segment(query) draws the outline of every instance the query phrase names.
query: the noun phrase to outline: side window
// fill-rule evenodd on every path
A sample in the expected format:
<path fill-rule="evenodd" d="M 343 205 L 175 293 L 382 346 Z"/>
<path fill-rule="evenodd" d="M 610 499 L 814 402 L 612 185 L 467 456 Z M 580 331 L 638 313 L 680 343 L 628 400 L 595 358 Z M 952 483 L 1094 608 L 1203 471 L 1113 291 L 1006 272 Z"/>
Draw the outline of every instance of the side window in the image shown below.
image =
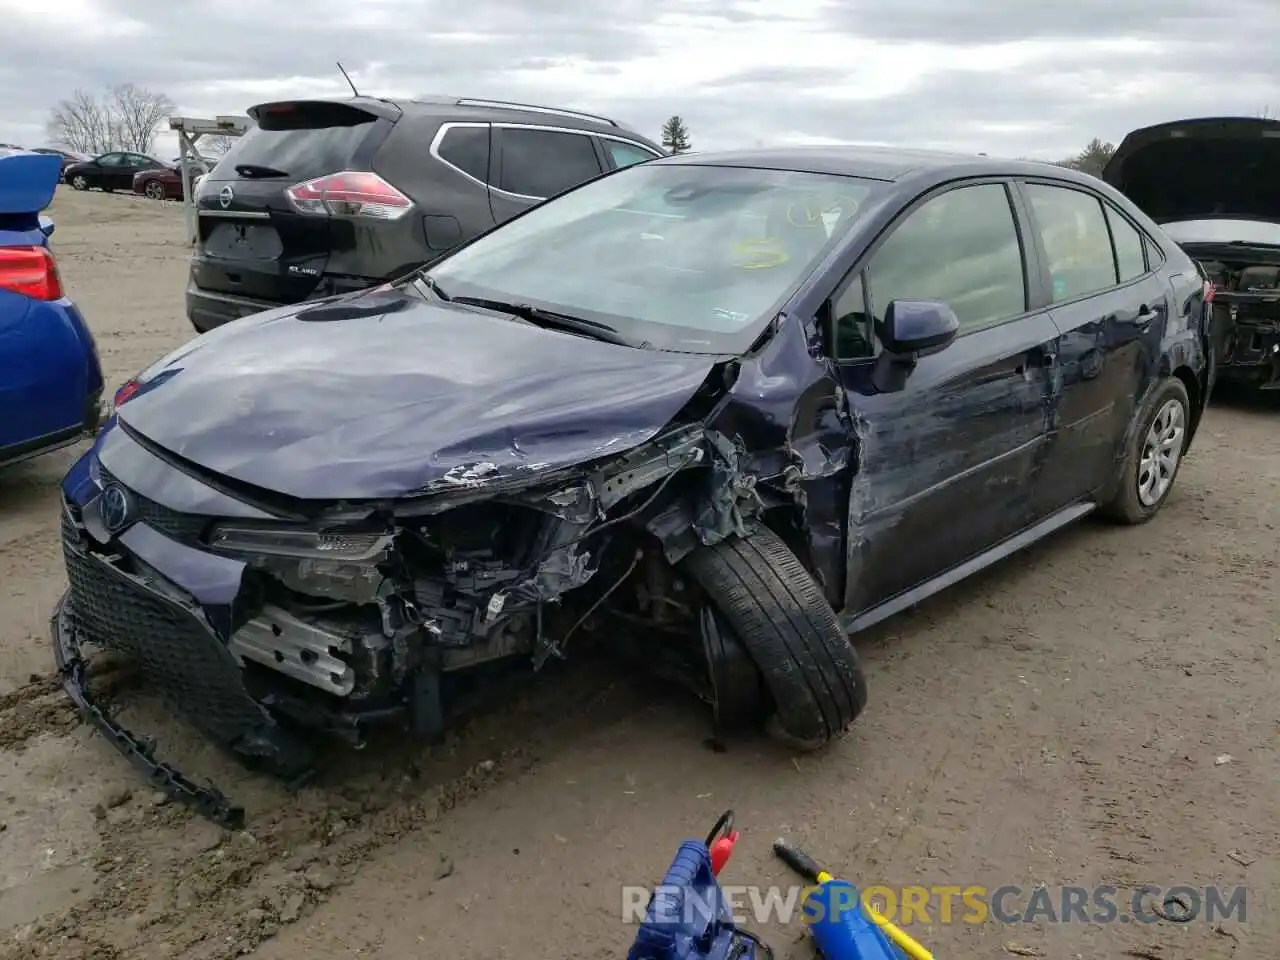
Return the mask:
<path fill-rule="evenodd" d="M 952 189 L 924 203 L 899 224 L 870 260 L 866 273 L 875 317 L 882 320 L 887 304 L 896 299 L 927 299 L 943 301 L 950 306 L 965 329 L 1016 316 L 1026 311 L 1025 271 L 1016 223 L 1006 188 L 998 183 Z"/>
<path fill-rule="evenodd" d="M 505 128 L 502 133 L 502 168 L 499 188 L 510 193 L 543 199 L 554 196 L 600 174 L 602 170 L 590 137 L 576 134 L 520 128 Z"/>
<path fill-rule="evenodd" d="M 861 272 L 852 277 L 828 302 L 830 333 L 832 341 L 829 347 L 834 360 L 853 360 L 874 356 L 874 337 L 871 318 L 866 308 L 865 288 Z"/>
<path fill-rule="evenodd" d="M 112 153 L 101 156 L 98 161 L 100 166 L 111 167 L 120 166 L 123 160 L 123 155 L 118 153 Z"/>
<path fill-rule="evenodd" d="M 448 128 L 437 148 L 439 158 L 450 165 L 483 182 L 487 182 L 489 174 L 490 132 L 488 127 L 455 127 Z"/>
<path fill-rule="evenodd" d="M 1143 238 L 1147 261 L 1152 269 L 1164 263 L 1166 258 L 1163 253 L 1150 238 L 1144 235 Z"/>
<path fill-rule="evenodd" d="M 602 141 L 614 164 L 618 169 L 637 163 L 646 161 L 654 158 L 654 154 L 631 144 L 619 141 L 602 138 Z"/>
<path fill-rule="evenodd" d="M 1144 275 L 1147 271 L 1146 259 L 1144 251 L 1144 239 L 1139 231 L 1115 209 L 1108 204 L 1104 204 L 1114 243 L 1118 272 L 1118 281 L 1124 282 Z"/>
<path fill-rule="evenodd" d="M 1027 191 L 1047 255 L 1052 284 L 1053 303 L 1111 288 L 1117 284 L 1117 270 L 1101 200 L 1080 190 L 1039 184 L 1027 184 Z"/>

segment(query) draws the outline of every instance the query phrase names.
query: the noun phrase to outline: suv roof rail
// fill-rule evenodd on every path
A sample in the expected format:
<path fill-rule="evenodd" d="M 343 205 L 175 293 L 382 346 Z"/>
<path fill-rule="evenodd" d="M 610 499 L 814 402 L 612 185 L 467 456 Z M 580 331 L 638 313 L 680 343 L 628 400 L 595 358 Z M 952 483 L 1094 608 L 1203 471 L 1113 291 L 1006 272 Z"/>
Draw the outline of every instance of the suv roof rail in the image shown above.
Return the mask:
<path fill-rule="evenodd" d="M 575 118 L 602 123 L 620 129 L 620 124 L 613 120 L 605 117 L 585 112 L 498 100 L 474 98 L 459 98 L 455 104 L 459 106 L 485 107 L 516 110 Z"/>

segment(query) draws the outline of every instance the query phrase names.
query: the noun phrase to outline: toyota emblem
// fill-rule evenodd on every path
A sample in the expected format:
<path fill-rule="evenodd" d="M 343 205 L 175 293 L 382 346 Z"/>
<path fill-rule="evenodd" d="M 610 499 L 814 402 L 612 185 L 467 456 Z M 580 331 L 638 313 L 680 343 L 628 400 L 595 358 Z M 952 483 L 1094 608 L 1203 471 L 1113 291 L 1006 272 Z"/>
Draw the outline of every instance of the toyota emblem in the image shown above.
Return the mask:
<path fill-rule="evenodd" d="M 231 186 L 227 185 L 222 188 L 218 195 L 219 205 L 224 209 L 228 209 L 231 205 L 234 199 L 234 192 Z"/>
<path fill-rule="evenodd" d="M 99 511 L 102 522 L 107 532 L 114 535 L 129 525 L 133 518 L 134 506 L 132 497 L 125 488 L 115 483 L 111 483 L 104 487 L 99 500 Z"/>

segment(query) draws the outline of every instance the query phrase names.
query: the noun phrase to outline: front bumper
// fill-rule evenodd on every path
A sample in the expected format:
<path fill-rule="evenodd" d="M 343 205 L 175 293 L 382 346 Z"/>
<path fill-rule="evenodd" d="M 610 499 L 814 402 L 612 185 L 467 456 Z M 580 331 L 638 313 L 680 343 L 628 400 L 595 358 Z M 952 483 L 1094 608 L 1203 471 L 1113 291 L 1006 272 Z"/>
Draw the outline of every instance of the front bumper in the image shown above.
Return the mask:
<path fill-rule="evenodd" d="M 151 786 L 178 800 L 213 821 L 229 829 L 240 829 L 244 822 L 244 808 L 232 803 L 215 788 L 196 784 L 170 765 L 156 759 L 153 742 L 135 735 L 120 724 L 96 701 L 89 690 L 87 671 L 68 590 L 56 605 L 50 624 L 59 680 L 63 689 L 84 721 L 92 725 L 136 767 L 142 772 Z"/>
<path fill-rule="evenodd" d="M 233 820 L 237 814 L 218 793 L 183 785 L 180 774 L 154 762 L 150 747 L 120 729 L 93 704 L 85 686 L 81 645 L 87 642 L 106 650 L 119 652 L 138 667 L 165 700 L 196 727 L 249 761 L 261 760 L 278 771 L 305 772 L 311 758 L 308 749 L 281 727 L 245 686 L 243 671 L 198 602 L 179 586 L 118 548 L 103 554 L 91 549 L 92 537 L 77 508 L 66 501 L 62 515 L 61 540 L 69 587 L 53 616 L 53 637 L 62 683 L 83 714 L 137 765 L 144 766 L 161 787 L 176 783 L 171 793 L 211 816 Z"/>

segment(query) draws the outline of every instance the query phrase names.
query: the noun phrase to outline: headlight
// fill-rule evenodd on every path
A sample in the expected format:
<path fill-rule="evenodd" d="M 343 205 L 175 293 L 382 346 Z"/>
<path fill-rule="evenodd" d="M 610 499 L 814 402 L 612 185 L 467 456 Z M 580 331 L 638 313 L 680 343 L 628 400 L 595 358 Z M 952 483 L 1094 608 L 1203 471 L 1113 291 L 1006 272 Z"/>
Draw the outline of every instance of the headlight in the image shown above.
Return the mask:
<path fill-rule="evenodd" d="M 392 534 L 302 530 L 273 527 L 257 527 L 220 524 L 214 528 L 210 541 L 211 547 L 222 552 L 303 559 L 323 559 L 351 562 L 366 562 L 376 559 L 390 547 L 393 538 Z"/>

